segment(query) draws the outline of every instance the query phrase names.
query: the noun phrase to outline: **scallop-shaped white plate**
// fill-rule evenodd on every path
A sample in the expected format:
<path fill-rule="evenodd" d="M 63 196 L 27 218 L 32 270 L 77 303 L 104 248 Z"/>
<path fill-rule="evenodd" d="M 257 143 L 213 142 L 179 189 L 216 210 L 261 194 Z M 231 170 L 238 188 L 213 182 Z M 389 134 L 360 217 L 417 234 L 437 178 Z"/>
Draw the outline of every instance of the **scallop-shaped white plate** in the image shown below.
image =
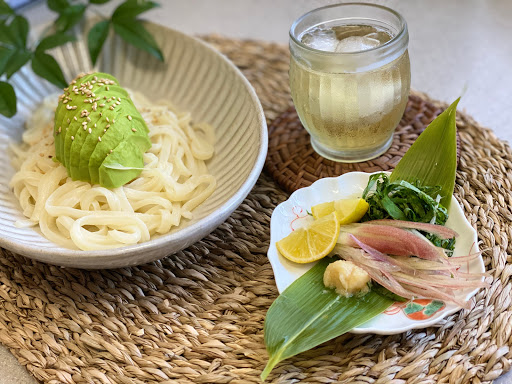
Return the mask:
<path fill-rule="evenodd" d="M 354 198 L 361 197 L 372 173 L 352 172 L 333 178 L 324 178 L 317 181 L 310 186 L 295 191 L 290 198 L 276 207 L 271 218 L 271 236 L 268 257 L 272 265 L 278 290 L 282 292 L 294 281 L 310 269 L 315 263 L 303 264 L 297 264 L 289 261 L 280 255 L 276 248 L 276 242 L 285 237 L 292 231 L 305 225 L 313 219 L 307 212 L 311 211 L 311 207 L 320 203 L 345 198 Z M 405 303 L 396 303 L 386 311 L 364 324 L 352 330 L 353 333 L 394 334 L 417 328 L 423 328 L 433 325 L 441 319 L 461 309 L 457 306 L 436 301 L 420 299 Z M 454 253 L 455 257 L 471 253 L 478 252 L 478 241 L 477 234 L 465 217 L 455 198 L 453 196 L 449 211 L 449 217 L 446 226 L 458 232 Z M 485 269 L 481 256 L 461 268 L 474 273 L 483 273 Z M 475 294 L 477 290 L 463 290 L 458 294 L 468 300 Z"/>
<path fill-rule="evenodd" d="M 248 194 L 259 177 L 267 152 L 267 129 L 262 107 L 253 88 L 239 70 L 224 56 L 202 41 L 156 24 L 147 23 L 147 27 L 155 38 L 165 57 L 164 63 L 112 36 L 107 41 L 95 69 L 112 74 L 118 78 L 122 86 L 141 92 L 154 100 L 165 99 L 171 101 L 178 109 L 190 111 L 194 120 L 209 123 L 214 127 L 216 136 L 215 155 L 208 163 L 208 170 L 217 178 L 217 188 L 207 200 L 194 210 L 194 219 L 184 222 L 170 233 L 133 246 L 103 251 L 82 251 L 63 248 L 45 239 L 36 228 L 14 228 L 14 221 L 23 218 L 19 205 L 8 185 L 14 171 L 10 164 L 7 148 L 10 142 L 20 140 L 25 120 L 45 96 L 59 90 L 35 75 L 28 66 L 24 68 L 11 79 L 18 97 L 18 114 L 12 119 L 0 118 L 0 246 L 29 257 L 49 263 L 63 266 L 87 268 L 110 268 L 135 265 L 151 261 L 179 251 L 206 236 L 225 220 L 238 206 Z M 63 69 L 65 77 L 69 81 L 79 73 L 93 69 L 87 51 L 87 44 L 82 32 L 78 37 L 78 41 L 55 49 L 52 53 Z"/>

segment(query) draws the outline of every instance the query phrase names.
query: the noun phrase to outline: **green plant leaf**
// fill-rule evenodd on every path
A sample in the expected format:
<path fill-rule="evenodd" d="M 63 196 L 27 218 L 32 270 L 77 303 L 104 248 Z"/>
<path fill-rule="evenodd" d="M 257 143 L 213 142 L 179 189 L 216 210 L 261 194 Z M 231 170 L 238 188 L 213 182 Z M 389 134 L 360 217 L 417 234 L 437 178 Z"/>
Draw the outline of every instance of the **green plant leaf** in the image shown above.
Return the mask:
<path fill-rule="evenodd" d="M 71 28 L 81 20 L 83 16 L 87 6 L 79 4 L 80 5 L 73 5 L 66 8 L 61 12 L 59 18 L 55 21 L 55 25 L 59 33 L 60 32 L 65 32 Z"/>
<path fill-rule="evenodd" d="M 34 72 L 39 76 L 47 80 L 53 84 L 61 88 L 65 88 L 67 85 L 67 83 L 60 67 L 56 60 L 48 54 L 43 52 L 36 52 L 32 60 L 32 68 Z"/>
<path fill-rule="evenodd" d="M 9 27 L 4 21 L 0 21 L 0 43 L 2 43 L 9 46 L 14 46 L 14 43 L 11 37 L 10 30 L 9 32 Z"/>
<path fill-rule="evenodd" d="M 13 88 L 9 83 L 5 82 L 0 82 L 0 114 L 1 114 L 7 117 L 11 117 L 15 115 L 17 111 L 16 106 L 16 95 Z"/>
<path fill-rule="evenodd" d="M 6 74 L 8 79 L 28 62 L 32 56 L 32 52 L 25 50 L 15 50 L 5 66 L 4 71 Z"/>
<path fill-rule="evenodd" d="M 27 19 L 21 16 L 16 15 L 12 20 L 8 26 L 8 32 L 11 40 L 17 47 L 24 48 L 26 47 L 27 38 L 29 29 L 29 25 Z"/>
<path fill-rule="evenodd" d="M 13 15 L 14 13 L 14 11 L 4 0 L 0 0 L 0 16 L 3 15 Z"/>
<path fill-rule="evenodd" d="M 264 328 L 266 347 L 270 358 L 261 376 L 264 381 L 276 364 L 285 359 L 312 348 L 345 333 L 369 320 L 387 309 L 395 301 L 372 291 L 363 296 L 346 298 L 338 295 L 334 290 L 326 289 L 323 283 L 323 275 L 327 266 L 332 260 L 325 258 L 318 262 L 315 266 L 294 282 L 276 299 L 267 312 Z"/>
<path fill-rule="evenodd" d="M 390 176 L 390 181 L 403 180 L 413 183 L 417 183 L 420 186 L 440 187 L 441 203 L 444 207 L 449 208 L 454 189 L 457 163 L 456 116 L 456 109 L 460 98 L 457 98 L 447 109 L 431 122 L 421 135 L 417 139 L 405 154 L 396 167 Z"/>
<path fill-rule="evenodd" d="M 118 20 L 113 20 L 114 30 L 122 38 L 129 43 L 140 49 L 147 51 L 161 61 L 164 61 L 164 57 L 152 35 L 151 35 L 139 21 L 128 19 L 116 19 Z"/>
<path fill-rule="evenodd" d="M 65 9 L 70 6 L 70 2 L 69 4 L 68 0 L 47 0 L 47 4 L 49 9 L 58 13 L 60 13 Z"/>
<path fill-rule="evenodd" d="M 159 4 L 151 1 L 143 0 L 126 0 L 115 10 L 112 16 L 112 20 L 125 19 L 133 19 L 142 13 L 159 6 Z"/>
<path fill-rule="evenodd" d="M 88 1 L 92 4 L 104 4 L 110 1 L 111 0 L 90 0 Z"/>
<path fill-rule="evenodd" d="M 97 22 L 91 29 L 88 34 L 88 48 L 92 63 L 95 64 L 103 46 L 106 39 L 108 35 L 110 27 L 110 21 L 108 20 Z"/>
<path fill-rule="evenodd" d="M 10 49 L 0 46 L 0 75 L 4 73 L 5 68 L 9 60 L 10 60 L 14 53 L 14 51 Z"/>
<path fill-rule="evenodd" d="M 75 37 L 71 35 L 60 33 L 56 33 L 45 38 L 41 40 L 36 49 L 36 51 L 45 51 L 65 44 L 72 41 L 76 41 Z"/>

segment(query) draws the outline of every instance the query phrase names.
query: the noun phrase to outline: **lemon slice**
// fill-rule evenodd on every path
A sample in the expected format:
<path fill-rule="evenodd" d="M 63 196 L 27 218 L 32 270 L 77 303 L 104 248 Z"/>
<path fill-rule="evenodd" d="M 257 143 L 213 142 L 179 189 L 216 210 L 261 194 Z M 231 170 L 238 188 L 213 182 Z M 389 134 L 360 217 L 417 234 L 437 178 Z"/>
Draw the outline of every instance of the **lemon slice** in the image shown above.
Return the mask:
<path fill-rule="evenodd" d="M 335 211 L 334 201 L 329 201 L 331 202 L 327 202 L 316 205 L 312 207 L 311 208 L 311 212 L 314 218 L 317 219 L 325 216 Z"/>
<path fill-rule="evenodd" d="M 300 228 L 294 231 L 289 235 L 276 243 L 276 247 L 283 257 L 291 261 L 298 263 L 309 263 L 320 259 L 328 255 L 335 247 L 340 231 L 340 225 L 336 213 L 332 213 L 314 221 L 306 227 Z"/>
<path fill-rule="evenodd" d="M 357 199 L 341 199 L 334 202 L 334 207 L 341 225 L 353 223 L 360 221 L 361 219 L 366 213 L 368 209 L 369 205 L 364 199 L 361 198 Z"/>
<path fill-rule="evenodd" d="M 311 210 L 313 217 L 317 219 L 335 212 L 341 225 L 357 222 L 364 216 L 368 209 L 368 203 L 362 197 L 357 199 L 343 199 L 319 204 L 312 207 Z"/>

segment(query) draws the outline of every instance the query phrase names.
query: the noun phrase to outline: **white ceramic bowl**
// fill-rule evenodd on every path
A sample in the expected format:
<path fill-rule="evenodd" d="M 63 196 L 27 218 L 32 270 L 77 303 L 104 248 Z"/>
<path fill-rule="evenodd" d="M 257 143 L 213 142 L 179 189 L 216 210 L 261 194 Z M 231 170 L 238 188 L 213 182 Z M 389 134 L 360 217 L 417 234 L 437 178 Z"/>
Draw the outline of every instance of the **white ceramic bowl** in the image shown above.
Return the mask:
<path fill-rule="evenodd" d="M 357 198 L 361 196 L 371 174 L 360 172 L 350 172 L 337 177 L 320 179 L 310 186 L 295 191 L 289 199 L 277 206 L 273 212 L 271 220 L 271 236 L 268 257 L 271 262 L 279 292 L 283 292 L 290 284 L 309 270 L 316 263 L 300 264 L 291 262 L 280 255 L 276 247 L 276 242 L 285 237 L 293 230 L 305 225 L 313 219 L 307 213 L 314 205 L 343 198 Z M 418 300 L 413 303 L 396 304 L 388 310 L 369 321 L 352 330 L 353 333 L 397 334 L 412 329 L 424 328 L 435 324 L 445 317 L 462 309 L 454 304 L 438 305 L 430 305 L 423 300 Z M 449 216 L 446 226 L 455 230 L 458 234 L 454 251 L 454 256 L 462 256 L 478 252 L 478 237 L 476 231 L 467 220 L 456 199 L 452 195 L 452 201 L 448 212 Z M 482 273 L 486 270 L 481 256 L 462 267 L 464 272 Z M 479 289 L 465 289 L 458 292 L 459 298 L 469 300 Z"/>
<path fill-rule="evenodd" d="M 59 90 L 52 85 L 36 76 L 26 67 L 12 79 L 18 98 L 18 112 L 14 119 L 0 118 L 0 246 L 31 258 L 57 265 L 84 268 L 110 268 L 135 265 L 155 260 L 183 249 L 204 237 L 222 223 L 237 208 L 253 187 L 262 169 L 267 150 L 267 129 L 262 107 L 253 88 L 238 69 L 226 58 L 208 45 L 194 38 L 164 27 L 148 23 L 148 28 L 159 44 L 166 60 L 162 63 L 145 53 L 130 46 L 118 37 L 108 39 L 95 69 L 110 73 L 117 77 L 122 85 L 141 92 L 155 100 L 164 98 L 171 101 L 179 109 L 190 111 L 194 120 L 207 122 L 214 127 L 216 136 L 215 156 L 208 164 L 209 171 L 217 178 L 217 187 L 214 193 L 194 211 L 194 220 L 184 221 L 177 229 L 144 243 L 112 250 L 98 251 L 82 251 L 63 248 L 45 239 L 37 228 L 15 228 L 13 224 L 17 219 L 23 218 L 19 205 L 8 185 L 14 171 L 10 164 L 7 148 L 12 140 L 19 142 L 25 120 L 43 97 Z M 92 69 L 84 40 L 80 35 L 78 42 L 55 49 L 53 54 L 60 64 L 68 81 L 75 77 L 78 73 Z"/>

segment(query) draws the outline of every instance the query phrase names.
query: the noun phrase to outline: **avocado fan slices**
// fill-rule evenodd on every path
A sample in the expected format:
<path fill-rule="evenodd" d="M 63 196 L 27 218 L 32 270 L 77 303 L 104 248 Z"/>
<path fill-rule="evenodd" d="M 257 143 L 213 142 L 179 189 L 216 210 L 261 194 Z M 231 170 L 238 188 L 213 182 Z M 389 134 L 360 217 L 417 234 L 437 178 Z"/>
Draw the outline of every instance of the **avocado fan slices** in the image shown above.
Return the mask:
<path fill-rule="evenodd" d="M 67 87 L 59 98 L 59 103 L 55 113 L 54 133 L 55 141 L 56 159 L 65 166 L 71 179 L 84 181 L 110 188 L 117 188 L 129 182 L 140 174 L 144 165 L 143 154 L 151 147 L 146 124 L 127 93 L 119 84 L 118 80 L 109 74 L 96 72 L 80 75 Z"/>

